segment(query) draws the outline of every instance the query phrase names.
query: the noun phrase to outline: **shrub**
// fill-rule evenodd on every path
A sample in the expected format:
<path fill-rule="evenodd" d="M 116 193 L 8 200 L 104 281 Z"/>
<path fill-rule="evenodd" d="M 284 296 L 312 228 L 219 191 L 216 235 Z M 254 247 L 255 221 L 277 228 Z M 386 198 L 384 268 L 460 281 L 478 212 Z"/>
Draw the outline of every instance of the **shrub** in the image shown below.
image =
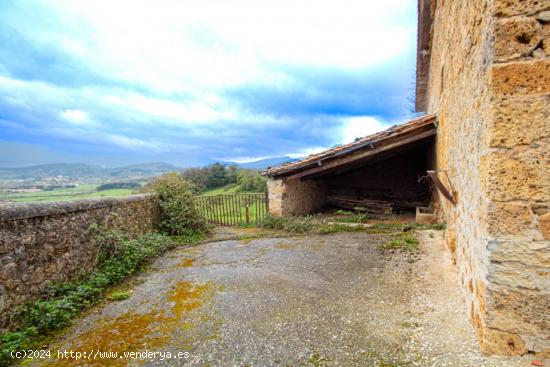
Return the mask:
<path fill-rule="evenodd" d="M 191 235 L 189 241 L 179 238 L 177 242 L 164 235 L 152 233 L 144 235 L 136 239 L 132 239 L 118 231 L 111 231 L 104 233 L 98 233 L 94 242 L 100 249 L 97 267 L 91 272 L 77 280 L 60 284 L 52 283 L 43 290 L 38 300 L 27 304 L 19 308 L 16 314 L 16 327 L 14 331 L 0 334 L 0 366 L 6 366 L 15 362 L 10 356 L 11 350 L 34 349 L 40 345 L 40 338 L 52 331 L 62 328 L 70 324 L 72 318 L 102 299 L 107 288 L 121 281 L 141 268 L 150 259 L 176 246 L 180 243 L 196 241 L 199 236 Z M 110 295 L 110 299 L 123 299 L 126 295 L 122 292 L 114 292 Z"/>
<path fill-rule="evenodd" d="M 194 204 L 193 195 L 193 188 L 192 184 L 185 180 L 177 173 L 167 173 L 157 178 L 146 185 L 143 189 L 144 192 L 154 192 L 158 194 L 160 202 L 160 222 L 158 226 L 159 230 L 170 235 L 186 235 L 193 232 L 206 230 L 206 221 L 201 217 Z"/>

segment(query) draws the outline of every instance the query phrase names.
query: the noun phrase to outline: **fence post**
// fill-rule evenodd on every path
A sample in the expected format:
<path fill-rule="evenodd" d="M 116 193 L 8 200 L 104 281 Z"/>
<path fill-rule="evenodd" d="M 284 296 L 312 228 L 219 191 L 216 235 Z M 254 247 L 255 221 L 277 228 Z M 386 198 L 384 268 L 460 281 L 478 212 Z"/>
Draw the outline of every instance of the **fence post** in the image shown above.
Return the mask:
<path fill-rule="evenodd" d="M 269 212 L 269 197 L 267 189 L 265 192 L 265 214 L 268 214 Z"/>
<path fill-rule="evenodd" d="M 250 222 L 250 218 L 249 205 L 247 202 L 246 207 L 246 224 L 249 224 Z"/>

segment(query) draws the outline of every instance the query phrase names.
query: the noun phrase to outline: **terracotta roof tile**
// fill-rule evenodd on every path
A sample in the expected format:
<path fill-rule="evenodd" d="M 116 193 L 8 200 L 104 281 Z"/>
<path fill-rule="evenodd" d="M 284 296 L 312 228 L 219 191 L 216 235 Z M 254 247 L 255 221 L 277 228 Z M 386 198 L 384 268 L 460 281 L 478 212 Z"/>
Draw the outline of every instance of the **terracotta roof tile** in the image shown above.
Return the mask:
<path fill-rule="evenodd" d="M 420 130 L 425 127 L 431 125 L 435 126 L 436 115 L 426 115 L 402 124 L 396 125 L 377 133 L 366 136 L 354 142 L 337 146 L 319 153 L 313 154 L 301 160 L 280 165 L 275 167 L 271 167 L 262 173 L 263 175 L 274 176 L 287 174 L 302 169 L 322 160 L 332 159 L 343 155 L 347 155 L 361 149 L 368 149 L 370 145 L 376 144 L 377 146 L 384 145 L 384 140 L 391 138 L 397 138 L 401 135 L 405 136 L 416 130 Z"/>

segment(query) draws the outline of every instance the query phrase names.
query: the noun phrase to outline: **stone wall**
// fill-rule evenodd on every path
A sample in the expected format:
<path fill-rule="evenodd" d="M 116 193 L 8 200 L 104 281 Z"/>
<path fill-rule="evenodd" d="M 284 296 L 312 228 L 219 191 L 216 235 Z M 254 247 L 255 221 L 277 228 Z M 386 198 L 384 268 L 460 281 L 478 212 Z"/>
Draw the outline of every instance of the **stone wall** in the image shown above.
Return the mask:
<path fill-rule="evenodd" d="M 96 223 L 102 230 L 117 228 L 134 235 L 142 234 L 153 230 L 159 218 L 159 205 L 156 196 L 149 195 L 135 195 L 123 198 L 78 200 L 74 201 L 47 203 L 0 203 L 0 330 L 8 324 L 9 318 L 17 306 L 33 298 L 42 287 L 50 281 L 65 281 L 83 272 L 91 270 L 95 264 L 98 250 L 93 244 L 89 226 Z"/>
<path fill-rule="evenodd" d="M 310 213 L 320 209 L 325 205 L 327 196 L 327 188 L 326 184 L 320 181 L 310 180 L 301 181 L 298 179 L 268 179 L 267 183 L 269 196 L 269 210 L 271 214 L 279 216 L 288 215 L 300 215 Z"/>
<path fill-rule="evenodd" d="M 475 328 L 483 352 L 490 354 L 521 354 L 532 351 L 542 355 L 550 355 L 550 235 L 550 99 L 549 14 L 542 11 L 550 9 L 550 0 L 525 1 L 493 0 L 437 1 L 432 2 L 431 54 L 426 113 L 438 113 L 439 121 L 436 155 L 438 169 L 447 169 L 459 201 L 455 207 L 440 196 L 438 203 L 439 213 L 447 221 L 446 242 L 456 262 L 460 281 L 465 291 L 468 312 Z"/>

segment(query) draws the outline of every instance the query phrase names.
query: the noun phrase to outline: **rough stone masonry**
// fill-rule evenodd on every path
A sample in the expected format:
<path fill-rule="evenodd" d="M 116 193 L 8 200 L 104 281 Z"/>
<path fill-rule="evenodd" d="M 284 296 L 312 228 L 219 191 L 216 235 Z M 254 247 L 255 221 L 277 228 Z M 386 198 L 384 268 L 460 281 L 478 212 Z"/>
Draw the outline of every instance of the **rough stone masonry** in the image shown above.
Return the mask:
<path fill-rule="evenodd" d="M 447 222 L 446 242 L 457 265 L 460 281 L 465 290 L 469 315 L 475 328 L 483 353 L 513 355 L 531 351 L 546 357 L 550 356 L 550 25 L 550 0 L 465 0 L 461 1 L 421 0 L 419 4 L 420 16 L 419 41 L 430 40 L 419 48 L 419 83 L 417 108 L 428 113 L 438 113 L 439 123 L 436 150 L 437 168 L 448 172 L 456 192 L 457 202 L 456 207 L 442 197 L 437 200 L 440 217 Z"/>
<path fill-rule="evenodd" d="M 132 235 L 142 234 L 153 230 L 159 218 L 159 204 L 156 196 L 148 194 L 118 198 L 91 199 L 49 203 L 2 203 L 0 207 L 0 332 L 6 327 L 17 306 L 33 298 L 45 284 L 51 281 L 66 281 L 77 275 L 92 269 L 97 258 L 98 248 L 93 244 L 92 235 L 89 229 L 92 224 L 97 224 L 100 230 L 119 228 Z"/>

